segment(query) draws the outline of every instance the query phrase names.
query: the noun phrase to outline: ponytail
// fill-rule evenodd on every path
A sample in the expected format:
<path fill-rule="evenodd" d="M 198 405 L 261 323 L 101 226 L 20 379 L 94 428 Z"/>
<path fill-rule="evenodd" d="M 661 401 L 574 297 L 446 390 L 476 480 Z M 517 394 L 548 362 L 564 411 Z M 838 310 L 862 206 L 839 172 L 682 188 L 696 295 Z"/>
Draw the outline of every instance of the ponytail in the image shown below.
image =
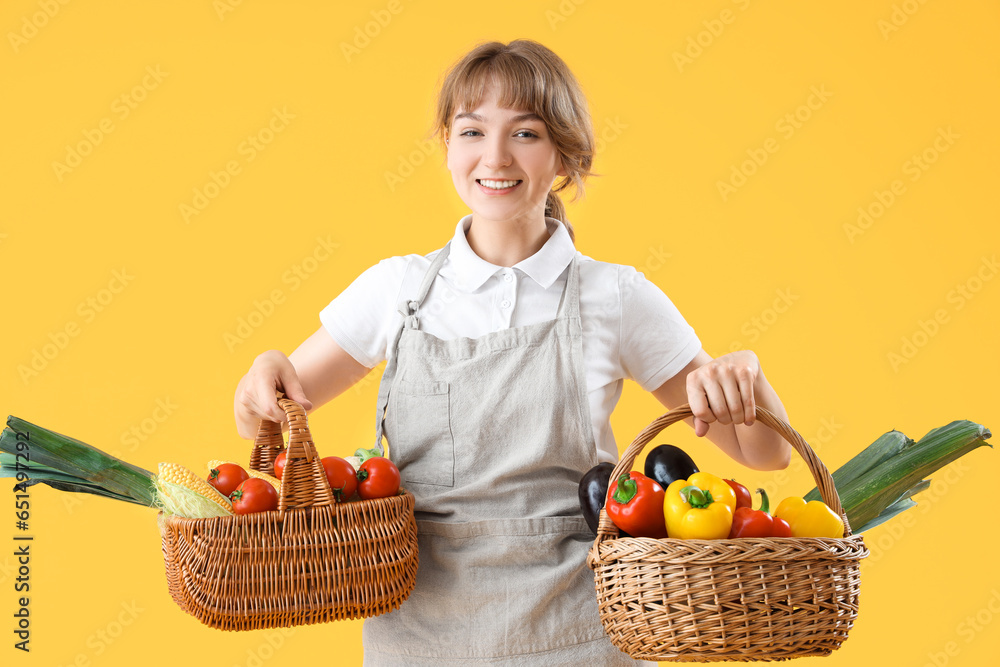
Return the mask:
<path fill-rule="evenodd" d="M 554 191 L 550 191 L 547 195 L 544 215 L 559 220 L 566 228 L 572 241 L 575 243 L 575 233 L 571 223 L 567 220 L 565 207 L 560 197 Z"/>

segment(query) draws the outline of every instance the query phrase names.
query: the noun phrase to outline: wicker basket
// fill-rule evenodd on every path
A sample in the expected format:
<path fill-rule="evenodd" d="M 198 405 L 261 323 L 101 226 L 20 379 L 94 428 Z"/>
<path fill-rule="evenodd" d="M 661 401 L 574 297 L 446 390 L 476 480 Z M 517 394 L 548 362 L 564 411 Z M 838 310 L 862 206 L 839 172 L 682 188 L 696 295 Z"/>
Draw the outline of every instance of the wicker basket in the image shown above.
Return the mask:
<path fill-rule="evenodd" d="M 690 662 L 778 660 L 798 657 L 827 655 L 841 645 L 857 616 L 860 583 L 859 560 L 869 555 L 861 537 L 852 535 L 829 471 L 797 432 L 765 409 L 757 407 L 757 419 L 782 435 L 805 460 L 820 489 L 823 500 L 846 520 L 844 538 L 749 538 L 710 540 L 689 540 L 621 537 L 602 508 L 597 536 L 587 560 L 594 572 L 601 621 L 614 646 L 636 659 Z M 637 455 L 663 428 L 693 415 L 686 404 L 654 420 L 627 449 L 612 473 L 611 480 L 630 470 Z"/>
<path fill-rule="evenodd" d="M 397 608 L 414 588 L 418 559 L 413 494 L 404 490 L 394 497 L 337 504 L 333 499 L 320 459 L 310 435 L 304 410 L 295 402 L 282 398 L 279 402 L 289 418 L 289 444 L 277 511 L 201 519 L 158 515 L 169 591 L 178 605 L 206 625 L 225 630 L 243 630 L 300 625 L 379 615 Z M 276 456 L 284 447 L 280 423 L 262 422 L 251 454 L 251 468 L 271 474 Z"/>

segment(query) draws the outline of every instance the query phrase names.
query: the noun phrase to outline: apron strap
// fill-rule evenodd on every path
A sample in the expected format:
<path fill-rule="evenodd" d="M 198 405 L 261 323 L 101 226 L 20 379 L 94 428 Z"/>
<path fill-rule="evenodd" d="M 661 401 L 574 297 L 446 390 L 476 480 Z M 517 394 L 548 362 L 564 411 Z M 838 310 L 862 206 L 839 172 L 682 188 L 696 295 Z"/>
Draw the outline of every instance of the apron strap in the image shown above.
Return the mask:
<path fill-rule="evenodd" d="M 384 415 L 387 405 L 390 388 L 396 374 L 398 351 L 398 345 L 403 329 L 417 329 L 419 324 L 417 313 L 421 304 L 426 297 L 435 278 L 439 272 L 450 252 L 450 240 L 438 253 L 426 273 L 417 294 L 414 299 L 401 302 L 398 307 L 398 311 L 403 317 L 401 324 L 396 330 L 392 341 L 387 350 L 387 364 L 380 383 L 377 410 L 376 438 L 374 449 L 384 455 L 382 443 Z"/>
<path fill-rule="evenodd" d="M 403 328 L 418 328 L 417 310 L 425 299 L 434 280 L 439 272 L 450 252 L 450 240 L 439 252 L 431 264 L 426 273 L 416 296 L 413 300 L 407 300 L 400 303 L 397 310 L 403 317 Z M 396 339 L 398 340 L 401 329 L 397 332 Z M 395 350 L 395 344 L 391 349 Z"/>
<path fill-rule="evenodd" d="M 398 344 L 404 329 L 419 329 L 419 323 L 417 315 L 420 306 L 426 297 L 433 282 L 439 272 L 450 252 L 450 240 L 439 252 L 427 270 L 417 294 L 414 299 L 401 302 L 397 309 L 403 317 L 401 324 L 396 330 L 392 342 L 387 351 L 387 364 L 380 383 L 376 416 L 376 436 L 374 449 L 383 454 L 384 450 L 382 445 L 384 416 L 387 406 L 390 389 L 396 374 L 398 353 Z M 569 265 L 566 284 L 561 296 L 557 312 L 557 318 L 579 318 L 579 270 L 577 258 L 575 254 Z"/>
<path fill-rule="evenodd" d="M 569 264 L 567 280 L 560 301 L 557 312 L 557 318 L 578 318 L 580 313 L 579 308 L 579 297 L 580 293 L 579 282 L 579 270 L 577 257 L 575 255 Z"/>

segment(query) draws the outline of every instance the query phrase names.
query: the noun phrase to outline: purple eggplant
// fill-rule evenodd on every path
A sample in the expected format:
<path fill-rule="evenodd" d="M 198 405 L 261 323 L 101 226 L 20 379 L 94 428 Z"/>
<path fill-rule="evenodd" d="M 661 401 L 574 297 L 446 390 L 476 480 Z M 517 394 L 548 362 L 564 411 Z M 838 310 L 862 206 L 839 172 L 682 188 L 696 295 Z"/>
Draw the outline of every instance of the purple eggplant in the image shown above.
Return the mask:
<path fill-rule="evenodd" d="M 693 474 L 700 471 L 689 455 L 681 449 L 672 445 L 664 444 L 656 447 L 647 454 L 644 466 L 644 474 L 653 479 L 665 490 L 674 481 L 681 479 L 686 480 Z"/>
<path fill-rule="evenodd" d="M 588 471 L 581 479 L 578 489 L 579 500 L 583 515 L 592 532 L 596 537 L 600 512 L 604 507 L 608 492 L 610 476 L 614 468 L 613 464 L 605 462 L 597 465 Z"/>

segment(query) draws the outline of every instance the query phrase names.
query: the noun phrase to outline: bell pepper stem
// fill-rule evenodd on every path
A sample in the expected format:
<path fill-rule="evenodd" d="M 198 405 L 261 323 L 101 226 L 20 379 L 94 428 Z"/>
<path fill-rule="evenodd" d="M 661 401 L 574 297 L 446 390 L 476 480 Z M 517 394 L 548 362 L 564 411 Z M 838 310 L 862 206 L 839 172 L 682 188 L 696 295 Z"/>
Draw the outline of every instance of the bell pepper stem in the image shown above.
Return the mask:
<path fill-rule="evenodd" d="M 707 508 L 714 500 L 710 491 L 701 489 L 693 485 L 682 488 L 680 494 L 683 500 L 694 508 Z"/>
<path fill-rule="evenodd" d="M 636 494 L 638 490 L 636 482 L 632 479 L 628 473 L 624 473 L 618 478 L 616 490 L 613 495 L 613 499 L 618 503 L 623 505 L 628 503 Z"/>
<path fill-rule="evenodd" d="M 758 488 L 756 493 L 760 494 L 762 499 L 759 511 L 766 513 L 770 513 L 769 510 L 769 500 L 766 491 L 762 488 Z"/>

